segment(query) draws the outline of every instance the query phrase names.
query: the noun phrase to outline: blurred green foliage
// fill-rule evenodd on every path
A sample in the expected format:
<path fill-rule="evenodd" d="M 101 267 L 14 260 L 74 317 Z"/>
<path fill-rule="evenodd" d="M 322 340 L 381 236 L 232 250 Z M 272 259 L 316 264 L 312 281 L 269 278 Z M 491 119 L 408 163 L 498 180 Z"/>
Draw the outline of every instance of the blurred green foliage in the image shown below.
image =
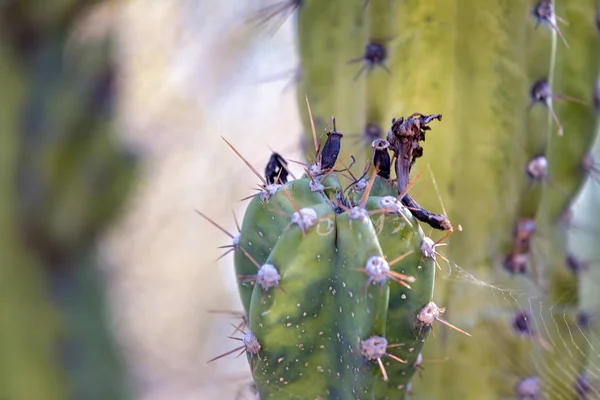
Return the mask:
<path fill-rule="evenodd" d="M 32 0 L 3 3 L 0 8 L 0 74 L 2 81 L 0 116 L 0 236 L 1 269 L 0 277 L 0 398 L 14 400 L 45 399 L 123 399 L 129 396 L 121 355 L 115 343 L 105 309 L 104 284 L 95 242 L 118 214 L 131 187 L 135 173 L 135 156 L 120 145 L 114 136 L 111 118 L 115 100 L 115 72 L 111 64 L 110 40 L 105 38 L 84 42 L 72 42 L 72 28 L 81 14 L 99 1 L 63 0 L 51 1 Z"/>

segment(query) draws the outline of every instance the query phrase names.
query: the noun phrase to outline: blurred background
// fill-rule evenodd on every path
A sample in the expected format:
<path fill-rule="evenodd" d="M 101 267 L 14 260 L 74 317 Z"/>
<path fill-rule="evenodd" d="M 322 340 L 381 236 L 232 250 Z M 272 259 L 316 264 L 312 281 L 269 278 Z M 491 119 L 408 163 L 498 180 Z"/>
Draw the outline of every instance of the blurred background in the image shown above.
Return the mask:
<path fill-rule="evenodd" d="M 238 201 L 250 193 L 256 178 L 224 143 L 221 136 L 233 143 L 260 172 L 270 156 L 269 146 L 291 158 L 299 159 L 300 124 L 293 85 L 289 86 L 297 62 L 290 18 L 274 35 L 254 29 L 247 17 L 264 5 L 264 1 L 134 0 L 89 1 L 81 0 L 0 1 L 0 74 L 3 88 L 0 116 L 0 154 L 3 189 L 0 199 L 0 261 L 0 400 L 77 399 L 251 399 L 249 371 L 244 357 L 228 357 L 207 365 L 208 360 L 240 345 L 227 337 L 237 320 L 226 312 L 241 310 L 234 282 L 231 254 L 215 262 L 231 239 L 198 215 L 195 209 L 205 213 L 230 232 L 236 232 L 232 211 L 241 217 L 246 203 Z"/>

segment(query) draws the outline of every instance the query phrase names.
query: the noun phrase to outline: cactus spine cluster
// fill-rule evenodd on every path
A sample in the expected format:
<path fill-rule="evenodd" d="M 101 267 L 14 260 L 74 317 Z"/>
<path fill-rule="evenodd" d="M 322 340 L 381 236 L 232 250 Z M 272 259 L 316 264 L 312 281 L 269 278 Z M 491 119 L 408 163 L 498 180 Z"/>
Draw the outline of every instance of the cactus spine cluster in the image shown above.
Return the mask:
<path fill-rule="evenodd" d="M 275 152 L 267 166 L 260 191 L 252 197 L 245 214 L 239 235 L 232 235 L 236 274 L 245 314 L 244 323 L 237 328 L 242 346 L 231 351 L 246 352 L 252 371 L 255 385 L 262 399 L 355 399 L 399 399 L 409 390 L 411 378 L 419 367 L 422 347 L 436 320 L 463 333 L 440 317 L 444 310 L 432 302 L 436 265 L 436 243 L 424 234 L 418 218 L 439 229 L 451 229 L 449 221 L 420 207 L 406 192 L 411 167 L 422 152 L 421 144 L 431 121 L 442 117 L 417 114 L 395 120 L 387 138 L 374 142 L 371 163 L 367 165 L 361 178 L 348 180 L 344 175 L 353 175 L 338 158 L 343 134 L 333 127 L 323 145 L 314 134 L 317 153 L 301 178 L 287 181 L 288 173 L 285 160 Z M 396 179 L 392 179 L 390 152 L 395 161 Z M 410 209 L 402 203 L 412 204 Z"/>

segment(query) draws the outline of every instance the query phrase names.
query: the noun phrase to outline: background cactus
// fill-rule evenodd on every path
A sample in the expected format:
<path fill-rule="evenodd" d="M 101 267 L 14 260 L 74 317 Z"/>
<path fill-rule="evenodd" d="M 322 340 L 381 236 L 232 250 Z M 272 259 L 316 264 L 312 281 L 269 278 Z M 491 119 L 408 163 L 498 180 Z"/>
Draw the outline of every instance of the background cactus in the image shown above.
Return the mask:
<path fill-rule="evenodd" d="M 428 363 L 422 380 L 416 380 L 413 390 L 417 398 L 564 398 L 600 396 L 594 337 L 597 300 L 590 288 L 597 285 L 596 225 L 593 208 L 598 206 L 594 165 L 587 156 L 597 131 L 594 99 L 598 69 L 598 44 L 595 1 L 585 0 L 562 2 L 487 1 L 474 3 L 370 0 L 349 2 L 305 0 L 280 2 L 270 17 L 279 18 L 296 9 L 301 72 L 298 94 L 306 135 L 310 135 L 309 118 L 304 108 L 305 96 L 310 100 L 315 121 L 320 128 L 335 114 L 341 131 L 356 133 L 365 139 L 350 150 L 362 160 L 356 164 L 359 172 L 371 155 L 370 140 L 384 136 L 393 117 L 419 112 L 441 112 L 445 121 L 429 137 L 421 166 L 429 165 L 435 176 L 435 189 L 421 190 L 418 201 L 428 209 L 443 211 L 465 230 L 454 236 L 446 253 L 454 279 L 437 279 L 435 297 L 447 308 L 453 322 L 474 334 L 472 338 L 442 333 L 425 347 L 424 360 L 444 359 L 441 363 Z M 587 177 L 589 187 L 574 201 Z M 342 155 L 348 150 L 349 141 L 343 141 Z M 307 157 L 312 153 L 306 139 Z M 585 158 L 587 169 L 580 168 Z"/>
<path fill-rule="evenodd" d="M 415 386 L 415 393 L 424 398 L 493 398 L 514 395 L 515 382 L 528 376 L 539 376 L 540 392 L 549 398 L 560 398 L 575 393 L 575 380 L 584 368 L 575 356 L 565 365 L 564 354 L 581 339 L 565 339 L 569 330 L 578 332 L 575 322 L 583 289 L 565 269 L 566 252 L 565 225 L 557 223 L 586 176 L 578 168 L 596 133 L 595 113 L 591 103 L 598 70 L 597 34 L 594 21 L 596 3 L 589 1 L 557 2 L 556 13 L 571 23 L 559 26 L 565 43 L 558 38 L 558 20 L 549 1 L 463 4 L 456 2 L 392 2 L 372 0 L 362 11 L 362 4 L 346 5 L 305 1 L 299 11 L 299 36 L 304 78 L 299 91 L 326 104 L 313 107 L 315 115 L 348 115 L 351 122 L 345 129 L 361 131 L 368 123 L 382 125 L 397 113 L 436 111 L 445 115 L 440 134 L 430 135 L 424 159 L 435 173 L 439 191 L 451 219 L 466 229 L 454 237 L 446 255 L 460 267 L 477 278 L 438 281 L 435 296 L 444 299 L 453 320 L 469 329 L 474 339 L 451 335 L 426 347 L 425 358 L 449 357 L 445 364 L 428 365 L 423 384 Z M 355 85 L 351 86 L 354 70 L 339 64 L 362 53 L 366 64 L 375 69 L 369 74 L 362 74 Z M 419 198 L 426 207 L 435 208 L 439 201 L 436 193 L 428 189 Z M 511 296 L 472 285 L 478 280 L 511 290 Z M 373 42 L 385 48 L 386 59 L 370 58 L 369 47 Z M 585 105 L 570 101 L 556 106 L 554 93 L 584 99 Z M 352 87 L 353 95 L 338 94 L 337 86 Z M 553 351 L 538 350 L 544 346 L 538 335 L 545 336 Z M 555 107 L 561 126 L 557 127 L 551 113 Z M 544 329 L 544 325 L 559 321 L 557 329 Z M 315 43 L 330 43 L 324 52 Z M 333 22 L 341 9 L 346 14 Z M 489 368 L 491 360 L 503 360 Z M 524 345 L 522 336 L 532 339 Z M 529 221 L 529 228 L 518 222 Z M 330 70 L 329 79 L 322 78 Z"/>
<path fill-rule="evenodd" d="M 0 321 L 0 399 L 119 399 L 128 397 L 121 357 L 116 350 L 105 312 L 103 278 L 98 269 L 101 264 L 95 245 L 99 236 L 118 213 L 132 182 L 135 160 L 131 153 L 115 144 L 111 127 L 115 90 L 114 84 L 115 72 L 110 62 L 110 42 L 104 38 L 83 43 L 72 39 L 73 25 L 94 1 L 51 2 L 26 1 L 5 3 L 0 8 L 0 67 L 3 85 L 0 118 L 0 141 L 3 189 L 0 193 L 0 204 L 2 236 L 0 251 L 2 255 Z"/>

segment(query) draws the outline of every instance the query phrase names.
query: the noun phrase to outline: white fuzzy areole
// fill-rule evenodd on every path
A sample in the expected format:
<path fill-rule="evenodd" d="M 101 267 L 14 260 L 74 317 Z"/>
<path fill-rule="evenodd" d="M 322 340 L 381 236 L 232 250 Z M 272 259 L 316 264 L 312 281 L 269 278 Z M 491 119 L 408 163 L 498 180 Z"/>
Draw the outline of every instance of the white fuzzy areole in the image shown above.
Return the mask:
<path fill-rule="evenodd" d="M 367 210 L 359 206 L 355 206 L 348 210 L 348 218 L 351 220 L 363 220 L 369 217 Z"/>
<path fill-rule="evenodd" d="M 373 336 L 365 340 L 361 341 L 361 354 L 368 359 L 371 360 L 381 359 L 386 353 L 388 344 L 387 340 L 383 337 L 377 336 Z"/>
<path fill-rule="evenodd" d="M 368 277 L 377 283 L 381 283 L 385 281 L 389 275 L 390 269 L 388 262 L 382 257 L 378 256 L 371 256 L 367 261 L 365 266 L 365 270 Z"/>
<path fill-rule="evenodd" d="M 429 302 L 417 315 L 417 320 L 423 324 L 427 326 L 431 326 L 436 319 L 440 316 L 440 310 L 438 306 L 433 302 Z"/>
<path fill-rule="evenodd" d="M 316 222 L 318 218 L 317 212 L 313 208 L 307 207 L 301 209 L 297 211 L 292 214 L 291 222 L 297 226 L 304 231 L 313 226 Z"/>
<path fill-rule="evenodd" d="M 271 264 L 263 264 L 259 269 L 257 275 L 257 281 L 263 288 L 265 290 L 279 285 L 280 276 L 275 266 Z"/>
<path fill-rule="evenodd" d="M 256 337 L 252 332 L 248 331 L 244 336 L 242 339 L 242 341 L 245 346 L 245 348 L 247 352 L 252 354 L 256 354 L 260 351 L 261 347 L 261 346 Z"/>
<path fill-rule="evenodd" d="M 260 197 L 262 202 L 268 202 L 271 197 L 273 196 L 280 190 L 281 186 L 280 184 L 268 184 L 260 193 Z"/>
<path fill-rule="evenodd" d="M 427 237 L 425 237 L 422 242 L 421 247 L 421 252 L 424 257 L 435 259 L 435 243 L 431 238 Z"/>
<path fill-rule="evenodd" d="M 380 209 L 386 212 L 391 213 L 399 213 L 401 209 L 402 205 L 401 204 L 396 198 L 397 197 L 389 196 L 383 196 L 385 197 L 381 197 L 379 201 L 379 205 Z"/>

